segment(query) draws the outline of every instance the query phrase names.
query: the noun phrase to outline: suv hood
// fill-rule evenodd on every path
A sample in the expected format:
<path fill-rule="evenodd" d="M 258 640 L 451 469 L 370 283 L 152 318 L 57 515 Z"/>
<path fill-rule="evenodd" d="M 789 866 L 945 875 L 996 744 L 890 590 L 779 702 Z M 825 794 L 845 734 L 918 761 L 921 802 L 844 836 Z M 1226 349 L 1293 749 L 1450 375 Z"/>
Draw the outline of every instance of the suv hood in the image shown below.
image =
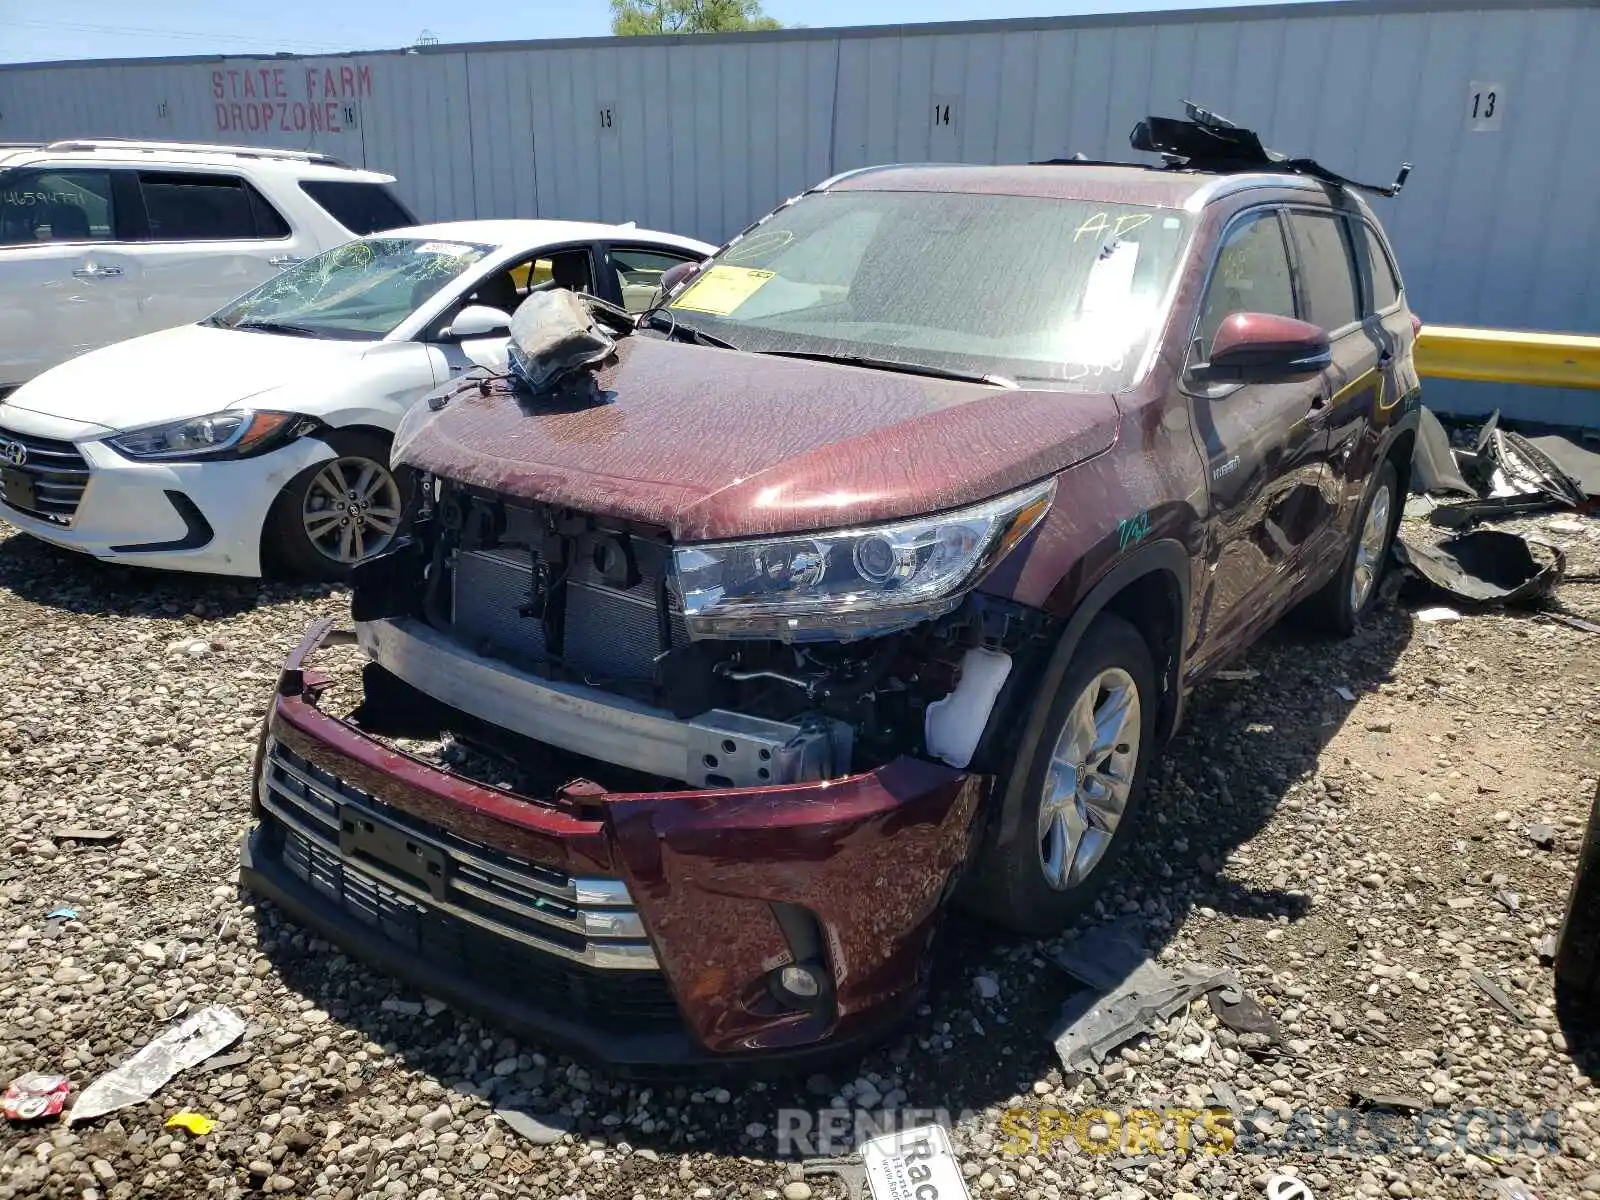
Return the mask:
<path fill-rule="evenodd" d="M 188 324 L 127 340 L 75 357 L 39 375 L 6 398 L 5 405 L 111 432 L 219 411 L 314 372 L 357 360 L 377 342 L 316 339 Z"/>
<path fill-rule="evenodd" d="M 920 515 L 976 502 L 1040 479 L 1110 448 L 1116 439 L 1118 408 L 1109 394 L 1016 390 L 633 337 L 620 342 L 615 360 L 597 372 L 598 403 L 564 396 L 530 397 L 503 380 L 462 382 L 438 411 L 419 403 L 408 412 L 395 438 L 394 457 L 421 470 L 508 496 L 640 521 L 666 529 L 677 540 L 696 541 L 802 531 Z"/>

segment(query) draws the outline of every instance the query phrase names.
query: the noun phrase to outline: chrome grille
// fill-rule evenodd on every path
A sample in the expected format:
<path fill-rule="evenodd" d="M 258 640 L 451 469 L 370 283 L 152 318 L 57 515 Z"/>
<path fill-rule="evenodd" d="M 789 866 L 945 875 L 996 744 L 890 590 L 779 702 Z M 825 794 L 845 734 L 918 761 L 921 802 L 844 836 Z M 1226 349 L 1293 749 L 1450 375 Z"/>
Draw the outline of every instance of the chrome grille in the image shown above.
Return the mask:
<path fill-rule="evenodd" d="M 654 971 L 657 963 L 625 884 L 617 879 L 573 877 L 467 840 L 402 812 L 318 768 L 275 742 L 265 761 L 261 806 L 286 832 L 284 863 L 311 886 L 368 924 L 416 924 L 420 914 L 443 913 L 489 937 L 509 939 L 541 953 L 606 970 Z M 392 845 L 399 853 L 376 851 L 379 845 Z"/>
<path fill-rule="evenodd" d="M 13 509 L 62 525 L 69 525 L 80 502 L 90 474 L 86 461 L 73 443 L 35 437 L 0 428 L 0 500 Z M 24 495 L 20 482 L 31 495 Z"/>

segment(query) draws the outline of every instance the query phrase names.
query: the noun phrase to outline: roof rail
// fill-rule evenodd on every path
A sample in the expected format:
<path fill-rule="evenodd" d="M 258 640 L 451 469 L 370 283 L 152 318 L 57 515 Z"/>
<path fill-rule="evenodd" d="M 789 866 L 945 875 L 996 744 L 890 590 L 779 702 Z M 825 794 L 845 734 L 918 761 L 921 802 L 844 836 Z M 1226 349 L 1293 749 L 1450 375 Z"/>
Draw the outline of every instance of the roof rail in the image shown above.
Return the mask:
<path fill-rule="evenodd" d="M 106 138 L 76 138 L 53 142 L 39 148 L 47 151 L 62 152 L 85 150 L 121 150 L 150 153 L 176 152 L 224 154 L 238 157 L 295 161 L 352 169 L 351 164 L 334 156 L 320 152 L 236 145 L 156 141 L 110 137 Z"/>

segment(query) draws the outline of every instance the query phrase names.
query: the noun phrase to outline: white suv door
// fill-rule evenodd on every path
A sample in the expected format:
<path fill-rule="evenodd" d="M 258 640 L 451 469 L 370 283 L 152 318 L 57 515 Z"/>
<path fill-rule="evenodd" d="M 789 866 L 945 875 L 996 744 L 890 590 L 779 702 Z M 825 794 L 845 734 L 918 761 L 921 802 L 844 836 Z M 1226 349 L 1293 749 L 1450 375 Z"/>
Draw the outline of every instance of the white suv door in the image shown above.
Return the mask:
<path fill-rule="evenodd" d="M 309 233 L 296 229 L 246 178 L 221 171 L 181 168 L 135 171 L 145 219 L 145 236 L 134 249 L 142 268 L 140 332 L 149 332 L 199 320 L 288 266 L 317 253 L 320 248 Z"/>
<path fill-rule="evenodd" d="M 139 265 L 119 236 L 125 235 L 130 180 L 125 172 L 95 167 L 28 167 L 6 172 L 0 179 L 0 390 L 8 389 L 77 354 L 140 333 Z"/>

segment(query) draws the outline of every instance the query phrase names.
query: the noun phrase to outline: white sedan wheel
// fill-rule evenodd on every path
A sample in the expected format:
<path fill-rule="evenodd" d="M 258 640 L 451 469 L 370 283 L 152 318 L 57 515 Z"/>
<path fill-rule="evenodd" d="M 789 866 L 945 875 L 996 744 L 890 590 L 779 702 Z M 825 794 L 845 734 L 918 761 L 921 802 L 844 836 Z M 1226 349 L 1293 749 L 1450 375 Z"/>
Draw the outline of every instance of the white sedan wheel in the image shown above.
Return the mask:
<path fill-rule="evenodd" d="M 349 566 L 386 548 L 399 530 L 404 508 L 398 485 L 386 465 L 361 456 L 343 456 L 327 463 L 312 479 L 301 504 L 301 524 L 308 542 L 323 556 L 342 566 Z"/>

